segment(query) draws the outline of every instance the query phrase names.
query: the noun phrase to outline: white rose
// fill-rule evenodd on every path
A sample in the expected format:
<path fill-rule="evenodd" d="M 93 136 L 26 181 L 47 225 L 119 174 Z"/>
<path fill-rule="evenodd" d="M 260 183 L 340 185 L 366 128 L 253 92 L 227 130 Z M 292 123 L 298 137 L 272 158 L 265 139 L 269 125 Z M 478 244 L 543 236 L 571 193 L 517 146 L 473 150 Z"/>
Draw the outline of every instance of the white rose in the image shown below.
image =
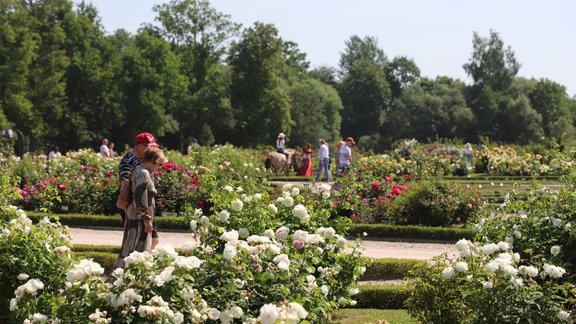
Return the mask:
<path fill-rule="evenodd" d="M 291 207 L 294 203 L 294 199 L 291 197 L 286 197 L 282 202 L 285 207 Z"/>
<path fill-rule="evenodd" d="M 335 244 L 337 248 L 344 249 L 346 247 L 346 243 L 347 243 L 345 238 L 341 237 L 338 237 L 338 238 Z"/>
<path fill-rule="evenodd" d="M 220 221 L 225 222 L 227 222 L 230 216 L 230 214 L 227 210 L 223 210 L 219 213 L 219 217 Z"/>
<path fill-rule="evenodd" d="M 297 230 L 294 234 L 293 236 L 294 240 L 302 241 L 302 242 L 306 241 L 306 240 L 308 236 L 308 232 L 307 231 Z"/>
<path fill-rule="evenodd" d="M 220 316 L 220 311 L 218 309 L 214 308 L 210 308 L 207 310 L 207 314 L 210 319 L 214 320 L 218 320 Z"/>
<path fill-rule="evenodd" d="M 229 186 L 225 186 L 223 189 L 226 191 L 231 192 L 234 190 L 233 187 Z"/>
<path fill-rule="evenodd" d="M 442 271 L 442 275 L 447 279 L 450 279 L 454 274 L 455 273 L 453 268 L 451 267 L 447 267 Z"/>
<path fill-rule="evenodd" d="M 298 187 L 293 187 L 295 188 L 292 188 L 291 192 L 292 196 L 295 196 L 300 194 L 300 191 Z"/>
<path fill-rule="evenodd" d="M 510 245 L 506 242 L 499 242 L 498 244 L 498 248 L 503 251 L 506 251 L 510 249 Z"/>
<path fill-rule="evenodd" d="M 288 255 L 284 254 L 280 254 L 273 259 L 273 262 L 275 262 L 279 269 L 284 270 L 288 270 L 291 262 L 290 261 Z"/>
<path fill-rule="evenodd" d="M 296 217 L 302 221 L 307 221 L 309 218 L 308 213 L 306 209 L 306 207 L 301 204 L 297 204 L 292 211 L 292 214 Z"/>
<path fill-rule="evenodd" d="M 240 237 L 240 238 L 244 239 L 248 237 L 249 235 L 250 237 L 250 235 L 249 231 L 245 228 L 240 228 L 238 231 L 238 233 Z"/>
<path fill-rule="evenodd" d="M 288 235 L 290 231 L 287 227 L 280 227 L 276 232 L 276 239 L 279 240 L 284 240 Z"/>
<path fill-rule="evenodd" d="M 560 253 L 561 249 L 561 247 L 557 245 L 553 246 L 552 246 L 550 250 L 552 255 L 555 256 L 556 256 Z"/>
<path fill-rule="evenodd" d="M 264 231 L 264 236 L 269 237 L 267 238 L 273 239 L 275 236 L 275 234 L 273 230 L 269 229 L 268 229 Z"/>
<path fill-rule="evenodd" d="M 28 279 L 30 277 L 26 274 L 22 273 L 18 275 L 17 278 L 19 280 L 23 281 Z"/>
<path fill-rule="evenodd" d="M 239 306 L 235 306 L 231 308 L 230 311 L 233 317 L 237 319 L 242 317 L 244 313 L 242 309 L 243 308 L 237 307 Z"/>
<path fill-rule="evenodd" d="M 460 251 L 462 251 L 466 250 L 470 248 L 471 242 L 465 239 L 461 239 L 455 244 L 456 248 Z"/>
<path fill-rule="evenodd" d="M 235 246 L 229 243 L 228 242 L 225 246 L 223 253 L 225 259 L 230 260 L 236 256 L 237 252 L 237 250 Z"/>
<path fill-rule="evenodd" d="M 235 230 L 231 230 L 222 234 L 220 237 L 220 239 L 225 241 L 228 242 L 234 242 L 238 241 L 239 237 L 239 232 Z"/>
<path fill-rule="evenodd" d="M 335 231 L 332 227 L 328 227 L 324 232 L 323 234 L 326 239 L 330 239 L 333 238 L 336 232 Z"/>
<path fill-rule="evenodd" d="M 240 211 L 243 209 L 243 205 L 244 203 L 239 199 L 235 199 L 231 204 L 231 208 L 235 211 L 239 212 Z"/>
<path fill-rule="evenodd" d="M 272 214 L 274 215 L 277 214 L 278 210 L 278 208 L 273 204 L 269 204 L 267 207 L 268 211 Z"/>
<path fill-rule="evenodd" d="M 490 282 L 483 282 L 483 288 L 485 289 L 489 289 L 493 288 L 493 284 Z"/>
<path fill-rule="evenodd" d="M 259 317 L 262 324 L 275 324 L 280 317 L 280 311 L 276 305 L 272 304 L 264 304 L 260 309 L 260 317 Z"/>
<path fill-rule="evenodd" d="M 455 267 L 455 270 L 459 272 L 464 272 L 468 271 L 468 266 L 466 262 L 458 262 Z"/>
<path fill-rule="evenodd" d="M 192 231 L 195 231 L 197 228 L 197 222 L 196 220 L 192 220 L 191 222 L 190 220 L 190 227 Z"/>
<path fill-rule="evenodd" d="M 323 199 L 327 199 L 330 198 L 331 195 L 330 192 L 327 191 L 322 193 L 322 197 Z"/>
<path fill-rule="evenodd" d="M 557 317 L 562 321 L 568 321 L 569 317 L 570 317 L 570 313 L 567 312 L 563 310 L 562 310 L 558 312 Z"/>
<path fill-rule="evenodd" d="M 486 245 L 485 245 L 481 247 L 481 250 L 484 254 L 489 255 L 493 254 L 495 252 L 499 249 L 497 244 L 491 243 Z"/>

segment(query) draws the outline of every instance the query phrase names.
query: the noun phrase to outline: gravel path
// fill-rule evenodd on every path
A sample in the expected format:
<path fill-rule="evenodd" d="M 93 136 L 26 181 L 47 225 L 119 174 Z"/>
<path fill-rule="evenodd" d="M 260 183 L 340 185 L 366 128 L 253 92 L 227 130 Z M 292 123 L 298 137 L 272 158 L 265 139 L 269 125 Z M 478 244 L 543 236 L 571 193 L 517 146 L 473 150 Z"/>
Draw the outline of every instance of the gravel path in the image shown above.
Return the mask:
<path fill-rule="evenodd" d="M 456 250 L 453 243 L 437 242 L 417 242 L 372 240 L 368 239 L 362 242 L 363 254 L 372 258 L 392 258 L 415 259 L 421 259 L 426 260 L 443 253 L 447 252 L 451 255 L 456 255 Z M 102 245 L 107 245 L 120 246 L 122 241 L 123 231 L 119 229 L 103 229 L 69 228 L 73 244 Z M 160 245 L 165 244 L 169 244 L 177 248 L 181 247 L 184 242 L 191 240 L 190 234 L 181 232 L 160 232 Z"/>

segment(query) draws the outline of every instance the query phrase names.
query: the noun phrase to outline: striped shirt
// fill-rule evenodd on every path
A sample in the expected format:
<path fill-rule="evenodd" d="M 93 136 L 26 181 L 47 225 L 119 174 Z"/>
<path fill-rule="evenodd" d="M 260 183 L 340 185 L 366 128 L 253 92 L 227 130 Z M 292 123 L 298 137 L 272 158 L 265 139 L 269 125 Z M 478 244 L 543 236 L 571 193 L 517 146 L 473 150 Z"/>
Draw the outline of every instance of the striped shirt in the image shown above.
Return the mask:
<path fill-rule="evenodd" d="M 128 177 L 130 172 L 133 168 L 141 164 L 141 159 L 136 156 L 131 152 L 128 152 L 122 159 L 120 163 L 119 170 L 119 179 L 121 180 L 128 181 Z"/>

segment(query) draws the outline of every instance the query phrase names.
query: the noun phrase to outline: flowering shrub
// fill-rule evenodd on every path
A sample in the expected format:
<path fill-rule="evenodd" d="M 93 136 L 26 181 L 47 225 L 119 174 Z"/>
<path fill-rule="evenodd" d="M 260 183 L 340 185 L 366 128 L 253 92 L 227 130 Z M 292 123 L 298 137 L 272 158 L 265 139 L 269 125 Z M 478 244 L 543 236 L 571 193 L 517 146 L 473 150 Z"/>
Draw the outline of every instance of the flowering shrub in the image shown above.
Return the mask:
<path fill-rule="evenodd" d="M 440 226 L 446 226 L 454 224 L 466 223 L 469 218 L 477 214 L 483 208 L 483 203 L 477 193 L 461 186 L 440 181 L 432 180 L 425 180 L 427 181 L 414 182 L 395 199 L 389 212 L 391 216 L 395 219 L 395 223 L 400 224 Z"/>
<path fill-rule="evenodd" d="M 134 252 L 125 259 L 126 269 L 115 269 L 110 280 L 103 276 L 103 268 L 88 259 L 68 266 L 58 276 L 61 285 L 45 289 L 46 282 L 33 277 L 18 288 L 12 302 L 14 315 L 20 320 L 34 320 L 83 322 L 89 320 L 96 323 L 128 323 L 137 321 L 167 323 L 200 322 L 213 322 L 230 323 L 234 321 L 253 323 L 297 322 L 304 319 L 314 323 L 324 321 L 332 310 L 342 306 L 355 304 L 351 297 L 359 291 L 355 282 L 365 270 L 357 245 L 345 253 L 349 243 L 336 231 L 344 229 L 346 223 L 328 220 L 330 211 L 313 209 L 319 202 L 307 203 L 297 189 L 286 187 L 281 196 L 271 200 L 267 193 L 245 194 L 243 188 L 230 186 L 213 195 L 214 213 L 207 217 L 200 208 L 188 214 L 192 231 L 191 241 L 183 245 L 181 256 L 170 245 L 148 252 Z M 324 188 L 320 188 L 320 193 L 329 201 Z"/>
<path fill-rule="evenodd" d="M 576 242 L 572 225 L 576 218 L 574 211 L 576 196 L 572 191 L 558 191 L 540 190 L 520 199 L 512 198 L 504 203 L 497 212 L 482 219 L 477 226 L 478 234 L 474 243 L 462 239 L 455 245 L 461 254 L 455 261 L 445 256 L 438 258 L 427 268 L 416 270 L 410 283 L 413 293 L 406 304 L 413 317 L 426 322 L 459 323 L 474 323 L 478 322 L 557 323 L 572 321 L 573 309 L 576 299 L 574 253 Z"/>
<path fill-rule="evenodd" d="M 39 307 L 49 308 L 50 304 L 44 305 L 46 292 L 62 286 L 64 281 L 61 275 L 71 265 L 69 242 L 69 238 L 66 228 L 45 218 L 37 224 L 33 224 L 23 211 L 12 206 L 0 205 L 0 299 L 2 303 L 0 307 L 0 322 L 8 312 L 6 308 L 10 299 L 10 308 L 14 311 L 17 307 L 17 302 L 25 295 L 34 295 Z"/>

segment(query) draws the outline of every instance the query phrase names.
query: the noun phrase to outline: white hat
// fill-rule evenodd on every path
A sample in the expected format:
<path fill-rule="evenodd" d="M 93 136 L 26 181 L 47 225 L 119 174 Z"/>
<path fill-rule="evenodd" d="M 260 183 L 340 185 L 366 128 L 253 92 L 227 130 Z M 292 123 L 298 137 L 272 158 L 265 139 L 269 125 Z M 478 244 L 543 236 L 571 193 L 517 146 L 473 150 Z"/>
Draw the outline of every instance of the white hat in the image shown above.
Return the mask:
<path fill-rule="evenodd" d="M 278 136 L 278 138 L 284 138 L 285 136 L 285 134 L 284 133 L 280 133 Z"/>

